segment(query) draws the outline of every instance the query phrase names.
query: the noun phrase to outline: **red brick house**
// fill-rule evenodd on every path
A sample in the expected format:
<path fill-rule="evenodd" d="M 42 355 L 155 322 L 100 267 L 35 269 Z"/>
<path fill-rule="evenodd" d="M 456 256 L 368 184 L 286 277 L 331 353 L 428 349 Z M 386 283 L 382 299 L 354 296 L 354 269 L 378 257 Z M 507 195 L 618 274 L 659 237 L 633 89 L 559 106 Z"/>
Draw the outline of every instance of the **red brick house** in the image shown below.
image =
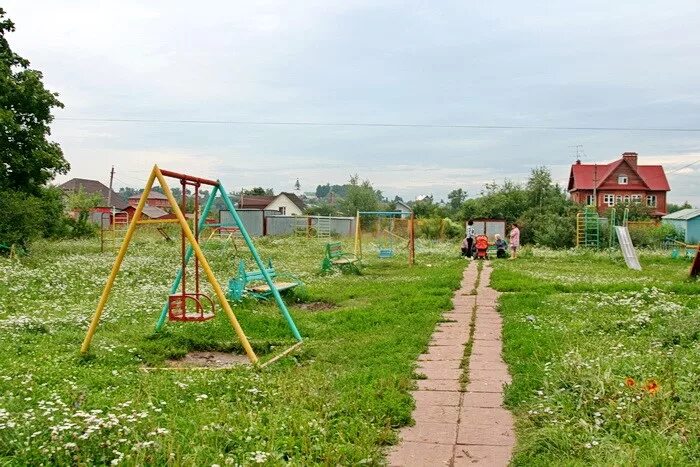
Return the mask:
<path fill-rule="evenodd" d="M 663 167 L 659 165 L 637 165 L 638 154 L 634 152 L 625 152 L 620 159 L 607 164 L 582 164 L 579 159 L 571 167 L 568 189 L 572 201 L 582 204 L 595 205 L 600 213 L 618 204 L 640 203 L 653 209 L 653 216 L 662 216 L 667 213 L 666 202 L 666 195 L 670 188 Z"/>
<path fill-rule="evenodd" d="M 170 204 L 166 196 L 163 194 L 154 190 L 151 190 L 146 201 L 146 205 L 154 207 L 163 208 L 170 208 Z M 130 196 L 128 201 L 130 206 L 136 207 L 140 200 L 141 194 Z"/>

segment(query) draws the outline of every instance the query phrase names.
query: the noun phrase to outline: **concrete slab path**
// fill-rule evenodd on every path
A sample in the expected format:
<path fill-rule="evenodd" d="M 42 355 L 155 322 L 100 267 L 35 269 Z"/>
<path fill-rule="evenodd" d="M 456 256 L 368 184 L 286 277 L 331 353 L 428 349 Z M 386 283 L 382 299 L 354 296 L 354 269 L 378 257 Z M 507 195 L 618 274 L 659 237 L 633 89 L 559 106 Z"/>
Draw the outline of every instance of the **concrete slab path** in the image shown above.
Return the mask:
<path fill-rule="evenodd" d="M 454 309 L 442 315 L 446 321 L 438 324 L 429 344 L 428 352 L 419 356 L 417 372 L 427 377 L 417 381 L 418 390 L 413 392 L 416 405 L 413 415 L 416 425 L 400 430 L 401 442 L 388 454 L 388 463 L 393 466 L 462 466 L 471 465 L 496 466 L 508 465 L 515 442 L 512 416 L 503 406 L 503 385 L 510 383 L 510 376 L 501 357 L 501 317 L 496 310 L 498 293 L 489 287 L 492 268 L 487 261 L 479 274 L 476 261 L 470 261 L 464 273 L 461 287 L 453 297 Z M 469 360 L 467 390 L 462 392 L 460 380 L 464 371 L 461 364 L 465 356 L 465 347 L 470 338 L 470 326 L 474 322 L 473 340 Z"/>

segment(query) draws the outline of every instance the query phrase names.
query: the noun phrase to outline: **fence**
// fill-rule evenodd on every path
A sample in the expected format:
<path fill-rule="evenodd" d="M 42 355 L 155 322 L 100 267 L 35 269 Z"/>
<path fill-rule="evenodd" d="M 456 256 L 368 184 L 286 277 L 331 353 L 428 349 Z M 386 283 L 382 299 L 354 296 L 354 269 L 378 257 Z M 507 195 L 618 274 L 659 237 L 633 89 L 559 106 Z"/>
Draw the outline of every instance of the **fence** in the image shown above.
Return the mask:
<path fill-rule="evenodd" d="M 289 216 L 275 215 L 265 217 L 267 235 L 275 236 L 290 235 L 302 230 L 310 235 L 316 235 L 321 226 L 323 231 L 332 234 L 346 236 L 354 235 L 355 223 L 355 218 L 351 217 L 304 216 Z"/>
<path fill-rule="evenodd" d="M 315 236 L 320 226 L 319 222 L 323 224 L 323 230 L 336 235 L 350 236 L 354 235 L 355 217 L 291 216 L 279 215 L 279 211 L 266 211 L 251 209 L 237 209 L 240 218 L 248 233 L 252 236 L 278 236 L 291 235 L 301 231 L 305 235 L 311 235 Z M 236 226 L 230 211 L 222 210 L 219 214 L 219 223 L 223 226 Z"/>

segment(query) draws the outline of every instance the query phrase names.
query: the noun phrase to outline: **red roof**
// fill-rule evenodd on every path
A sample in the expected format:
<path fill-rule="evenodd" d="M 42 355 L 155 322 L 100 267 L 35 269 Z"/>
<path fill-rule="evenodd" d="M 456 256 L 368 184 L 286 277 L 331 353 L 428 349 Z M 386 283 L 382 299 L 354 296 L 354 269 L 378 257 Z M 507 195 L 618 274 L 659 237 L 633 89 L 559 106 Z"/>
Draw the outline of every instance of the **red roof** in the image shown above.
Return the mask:
<path fill-rule="evenodd" d="M 584 164 L 576 163 L 571 166 L 571 170 L 568 190 L 590 190 L 599 188 L 619 166 L 624 160 L 623 158 L 607 164 Z M 636 170 L 638 175 L 642 179 L 646 186 L 628 185 L 618 188 L 632 190 L 647 189 L 653 191 L 670 191 L 670 187 L 663 169 L 662 165 L 637 165 Z M 596 179 L 597 184 L 594 188 L 594 176 Z"/>
<path fill-rule="evenodd" d="M 243 195 L 237 206 L 242 209 L 246 208 L 253 209 L 265 209 L 277 196 L 253 196 Z"/>

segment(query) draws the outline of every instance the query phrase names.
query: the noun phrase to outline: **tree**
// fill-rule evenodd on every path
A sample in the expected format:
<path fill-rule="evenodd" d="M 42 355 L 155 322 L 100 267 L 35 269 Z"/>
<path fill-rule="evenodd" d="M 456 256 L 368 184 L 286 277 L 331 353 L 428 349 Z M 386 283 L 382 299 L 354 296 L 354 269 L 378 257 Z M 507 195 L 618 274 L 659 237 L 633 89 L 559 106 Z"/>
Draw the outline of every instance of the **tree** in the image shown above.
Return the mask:
<path fill-rule="evenodd" d="M 358 174 L 356 174 L 350 177 L 350 182 L 348 187 L 346 196 L 341 205 L 343 212 L 347 215 L 354 215 L 358 211 L 374 211 L 378 209 L 379 201 L 377 194 L 368 179 L 360 183 Z"/>
<path fill-rule="evenodd" d="M 62 201 L 56 190 L 46 188 L 45 184 L 53 179 L 55 175 L 67 173 L 69 166 L 58 144 L 47 139 L 50 134 L 49 124 L 53 121 L 52 109 L 64 107 L 55 94 L 44 88 L 40 71 L 29 69 L 29 61 L 12 52 L 6 37 L 7 33 L 14 31 L 14 23 L 5 17 L 5 11 L 0 7 L 0 242 L 8 245 L 17 244 L 25 249 L 31 239 L 43 235 L 53 235 L 59 233 L 64 220 Z"/>
<path fill-rule="evenodd" d="M 69 209 L 77 214 L 74 232 L 74 236 L 83 236 L 92 233 L 94 229 L 93 229 L 88 225 L 90 210 L 96 207 L 101 203 L 102 199 L 100 195 L 96 193 L 86 193 L 81 186 L 79 190 L 68 195 L 67 205 Z"/>
<path fill-rule="evenodd" d="M 449 204 L 453 211 L 457 211 L 460 207 L 467 197 L 467 193 L 461 188 L 450 191 L 448 195 Z"/>
<path fill-rule="evenodd" d="M 49 124 L 53 121 L 52 109 L 64 107 L 55 94 L 44 88 L 41 71 L 29 69 L 29 62 L 12 51 L 6 38 L 6 34 L 15 30 L 13 22 L 5 17 L 5 11 L 0 7 L 0 191 L 9 190 L 39 195 L 42 186 L 51 180 L 58 174 L 65 174 L 69 169 L 69 164 L 65 159 L 59 145 L 46 139 L 50 134 Z"/>
<path fill-rule="evenodd" d="M 692 208 L 691 204 L 687 201 L 686 200 L 683 204 L 677 205 L 679 204 L 669 203 L 667 205 L 667 213 L 671 213 L 679 211 L 683 209 L 688 209 Z"/>
<path fill-rule="evenodd" d="M 246 189 L 242 190 L 242 194 L 248 196 L 272 196 L 273 194 L 273 189 L 271 188 L 266 189 L 261 187 L 255 187 L 251 189 Z"/>

